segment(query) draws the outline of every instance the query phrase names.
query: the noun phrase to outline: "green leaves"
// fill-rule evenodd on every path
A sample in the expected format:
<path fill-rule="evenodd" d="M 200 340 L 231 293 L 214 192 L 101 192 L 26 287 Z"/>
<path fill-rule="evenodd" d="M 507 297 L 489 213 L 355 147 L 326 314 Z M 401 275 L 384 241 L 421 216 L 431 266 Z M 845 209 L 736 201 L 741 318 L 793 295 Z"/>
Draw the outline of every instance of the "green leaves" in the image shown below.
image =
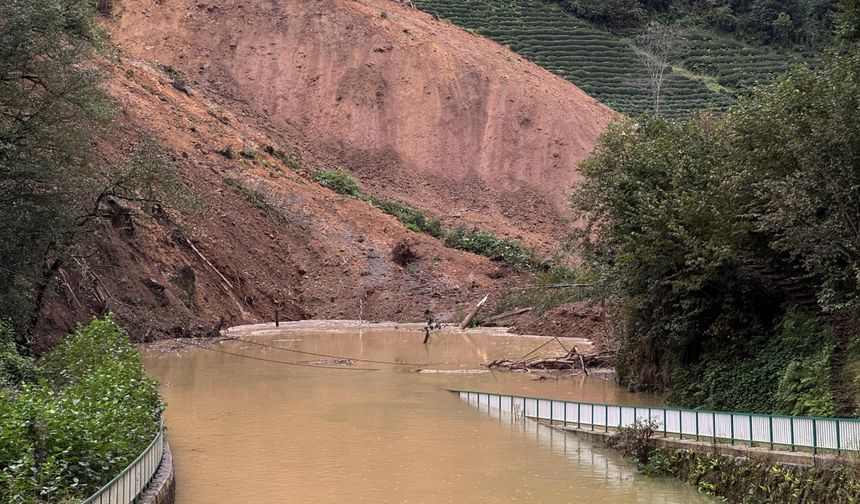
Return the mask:
<path fill-rule="evenodd" d="M 808 341 L 821 341 L 821 331 L 805 331 L 789 353 L 771 346 L 787 331 L 777 324 L 791 303 L 806 303 L 806 311 L 824 310 L 856 309 L 860 303 L 860 124 L 860 74 L 856 60 L 844 56 L 817 70 L 796 68 L 774 86 L 763 88 L 721 117 L 703 116 L 679 123 L 653 118 L 618 122 L 606 130 L 594 155 L 580 167 L 587 179 L 572 194 L 573 213 L 585 226 L 573 235 L 586 264 L 600 281 L 597 291 L 614 297 L 624 332 L 618 372 L 627 385 L 666 391 L 672 400 L 690 405 L 772 411 L 830 412 L 835 409 L 829 387 L 831 349 L 807 348 Z"/>
<path fill-rule="evenodd" d="M 366 197 L 364 192 L 353 177 L 347 171 L 342 169 L 332 170 L 324 170 L 320 169 L 315 171 L 313 175 L 314 181 L 340 194 L 362 199 Z"/>
<path fill-rule="evenodd" d="M 159 414 L 163 409 L 156 382 L 144 376 L 140 355 L 110 315 L 79 328 L 64 340 L 41 362 L 45 378 L 35 383 L 23 383 L 15 390 L 0 393 L 0 498 L 3 502 L 32 503 L 84 497 L 94 491 L 124 468 L 148 446 L 157 431 Z"/>
<path fill-rule="evenodd" d="M 73 222 L 76 210 L 89 192 L 95 164 L 91 158 L 91 140 L 111 111 L 109 101 L 99 86 L 100 74 L 92 64 L 83 64 L 91 57 L 96 37 L 89 19 L 94 9 L 88 0 L 11 0 L 0 3 L 0 97 L 0 263 L 0 316 L 12 318 L 16 323 L 28 317 L 32 302 L 29 298 L 34 284 L 39 285 L 44 264 L 61 254 L 68 246 L 75 229 Z"/>

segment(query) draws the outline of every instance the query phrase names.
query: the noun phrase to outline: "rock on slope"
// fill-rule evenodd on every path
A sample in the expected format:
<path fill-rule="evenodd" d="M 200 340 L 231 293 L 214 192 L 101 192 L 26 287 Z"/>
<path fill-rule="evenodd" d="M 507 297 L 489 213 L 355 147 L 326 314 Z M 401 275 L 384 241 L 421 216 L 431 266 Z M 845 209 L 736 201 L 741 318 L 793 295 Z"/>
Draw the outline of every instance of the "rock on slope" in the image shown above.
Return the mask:
<path fill-rule="evenodd" d="M 544 246 L 556 241 L 565 228 L 566 192 L 579 177 L 575 165 L 587 156 L 613 112 L 569 83 L 532 64 L 500 45 L 390 0 L 295 0 L 291 1 L 207 0 L 125 0 L 121 19 L 114 32 L 126 51 L 140 58 L 180 68 L 191 79 L 249 113 L 260 114 L 285 133 L 301 138 L 320 158 L 349 169 L 378 192 L 432 212 L 453 226 L 464 222 Z"/>

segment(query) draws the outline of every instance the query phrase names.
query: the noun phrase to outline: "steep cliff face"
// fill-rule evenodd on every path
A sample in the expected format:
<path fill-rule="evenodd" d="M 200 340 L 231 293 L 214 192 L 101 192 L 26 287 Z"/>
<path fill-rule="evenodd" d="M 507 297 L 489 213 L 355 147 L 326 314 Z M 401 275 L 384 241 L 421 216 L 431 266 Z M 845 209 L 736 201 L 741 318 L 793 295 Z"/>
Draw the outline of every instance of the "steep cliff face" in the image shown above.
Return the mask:
<path fill-rule="evenodd" d="M 207 333 L 219 325 L 273 320 L 276 303 L 282 318 L 347 318 L 421 320 L 427 310 L 448 320 L 487 292 L 498 293 L 515 281 L 509 268 L 479 256 L 446 248 L 440 241 L 410 230 L 366 202 L 337 194 L 314 183 L 313 169 L 345 167 L 357 176 L 368 193 L 399 200 L 444 219 L 449 226 L 476 226 L 550 250 L 567 225 L 565 193 L 578 177 L 575 164 L 586 156 L 613 113 L 570 84 L 517 57 L 503 47 L 394 2 L 337 0 L 273 2 L 224 1 L 207 3 L 178 0 L 124 0 L 106 26 L 123 50 L 108 86 L 120 109 L 115 136 L 98 146 L 107 164 L 115 163 L 146 137 L 163 147 L 199 205 L 184 213 L 166 205 L 154 212 L 133 205 L 118 210 L 124 217 L 102 221 L 86 257 L 63 266 L 39 330 L 44 343 L 95 313 L 113 310 L 138 340 Z M 405 266 L 396 262 L 391 250 L 405 244 L 418 259 Z"/>
<path fill-rule="evenodd" d="M 476 225 L 541 246 L 553 242 L 565 227 L 565 194 L 578 179 L 576 164 L 587 156 L 613 112 L 565 81 L 528 62 L 500 45 L 388 0 L 265 1 L 229 0 L 219 2 L 127 0 L 115 36 L 130 55 L 175 67 L 234 106 L 265 117 L 277 129 L 302 140 L 319 158 L 354 171 L 366 184 L 384 194 L 436 213 L 450 224 Z"/>

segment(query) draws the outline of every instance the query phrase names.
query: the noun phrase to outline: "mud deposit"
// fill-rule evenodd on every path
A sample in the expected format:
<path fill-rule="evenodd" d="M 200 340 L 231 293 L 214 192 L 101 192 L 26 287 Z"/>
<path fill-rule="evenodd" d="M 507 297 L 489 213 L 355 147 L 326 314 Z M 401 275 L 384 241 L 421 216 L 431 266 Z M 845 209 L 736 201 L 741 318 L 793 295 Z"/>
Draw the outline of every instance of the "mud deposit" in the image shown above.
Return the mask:
<path fill-rule="evenodd" d="M 161 380 L 168 407 L 166 418 L 177 471 L 177 503 L 184 504 L 223 502 L 262 503 L 298 502 L 447 503 L 474 502 L 518 502 L 685 503 L 708 502 L 691 488 L 677 481 L 643 477 L 626 461 L 601 446 L 525 422 L 503 422 L 465 404 L 445 388 L 468 388 L 598 402 L 648 402 L 641 396 L 630 396 L 605 379 L 576 377 L 536 381 L 533 374 L 491 373 L 416 373 L 416 366 L 359 362 L 333 370 L 280 364 L 268 361 L 323 362 L 325 358 L 229 340 L 213 347 L 218 350 L 270 360 L 257 360 L 196 348 L 176 352 L 144 351 L 147 371 Z M 429 345 L 422 345 L 423 333 L 410 328 L 363 330 L 252 330 L 230 333 L 247 340 L 305 352 L 382 361 L 416 363 L 426 369 L 454 370 L 478 368 L 489 359 L 522 356 L 545 339 L 443 331 L 432 334 Z M 349 370 L 361 367 L 375 371 Z"/>

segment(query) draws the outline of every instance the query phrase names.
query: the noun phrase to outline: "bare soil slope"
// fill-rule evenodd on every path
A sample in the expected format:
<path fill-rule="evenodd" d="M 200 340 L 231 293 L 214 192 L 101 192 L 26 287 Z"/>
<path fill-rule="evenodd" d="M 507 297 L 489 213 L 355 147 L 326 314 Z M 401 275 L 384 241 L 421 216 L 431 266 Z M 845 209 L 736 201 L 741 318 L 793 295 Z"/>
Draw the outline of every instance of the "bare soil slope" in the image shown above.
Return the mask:
<path fill-rule="evenodd" d="M 124 57 L 108 87 L 121 108 L 113 137 L 98 145 L 106 163 L 115 163 L 124 154 L 132 153 L 143 138 L 153 138 L 172 159 L 181 178 L 201 204 L 183 213 L 165 206 L 148 210 L 123 200 L 101 208 L 108 218 L 100 220 L 87 252 L 61 268 L 37 332 L 39 348 L 51 347 L 53 339 L 94 313 L 115 312 L 137 341 L 207 334 L 223 326 L 274 320 L 275 302 L 279 302 L 281 319 L 332 318 L 421 321 L 426 310 L 450 320 L 485 293 L 496 291 L 497 262 L 444 247 L 438 240 L 405 229 L 399 222 L 363 201 L 339 195 L 314 183 L 306 172 L 296 171 L 263 149 L 295 151 L 300 148 L 266 129 L 266 124 L 239 117 L 193 90 L 191 97 L 173 87 L 170 75 L 145 62 Z M 253 160 L 237 156 L 231 159 L 219 152 L 225 143 L 257 145 L 261 149 Z M 403 243 L 417 256 L 405 267 L 394 260 L 392 250 Z"/>
<path fill-rule="evenodd" d="M 474 225 L 548 249 L 564 230 L 566 211 L 565 194 L 579 177 L 575 165 L 587 156 L 613 112 L 577 88 L 493 42 L 388 0 L 293 0 L 289 1 L 209 0 L 123 0 L 114 36 L 131 56 L 181 69 L 193 84 L 206 89 L 235 110 L 267 119 L 283 133 L 300 140 L 322 162 L 350 169 L 377 194 L 399 199 L 443 218 L 450 225 Z"/>
<path fill-rule="evenodd" d="M 586 156 L 613 113 L 568 83 L 523 60 L 494 43 L 387 0 L 251 1 L 124 0 L 107 26 L 124 49 L 108 88 L 120 105 L 115 135 L 98 146 L 107 165 L 116 164 L 148 136 L 166 149 L 183 181 L 200 200 L 198 208 L 184 213 L 168 207 L 149 209 L 118 201 L 101 209 L 112 217 L 102 220 L 86 253 L 59 269 L 38 332 L 42 346 L 94 313 L 114 311 L 138 341 L 211 332 L 220 326 L 273 320 L 276 301 L 283 319 L 336 318 L 421 321 L 426 310 L 451 321 L 488 292 L 493 303 L 515 278 L 507 267 L 482 257 L 449 249 L 433 238 L 409 230 L 368 203 L 333 193 L 314 182 L 307 168 L 343 166 L 358 174 L 371 194 L 402 200 L 446 219 L 449 225 L 465 223 L 548 247 L 564 231 L 564 194 L 578 178 L 575 164 Z M 405 266 L 394 260 L 392 249 L 405 244 L 418 259 Z M 250 157 L 223 155 L 228 145 L 237 155 L 244 147 L 255 151 Z M 297 170 L 278 153 L 288 153 L 306 168 Z"/>

